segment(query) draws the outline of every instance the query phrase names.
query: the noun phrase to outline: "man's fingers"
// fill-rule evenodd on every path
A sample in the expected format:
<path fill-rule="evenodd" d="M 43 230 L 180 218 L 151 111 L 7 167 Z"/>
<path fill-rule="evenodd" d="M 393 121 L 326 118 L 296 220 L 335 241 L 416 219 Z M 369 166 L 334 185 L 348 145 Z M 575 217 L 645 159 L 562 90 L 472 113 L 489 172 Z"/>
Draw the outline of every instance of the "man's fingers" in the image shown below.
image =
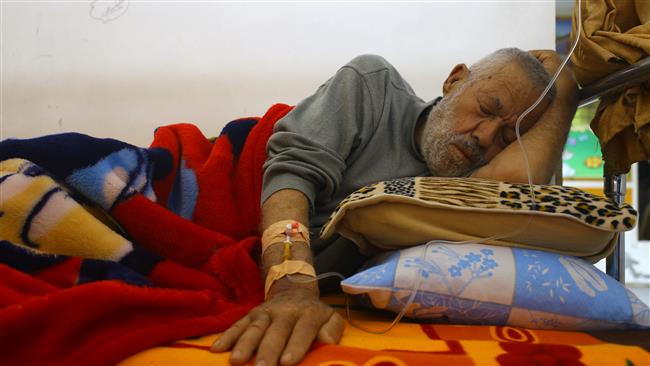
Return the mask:
<path fill-rule="evenodd" d="M 331 344 L 335 344 L 339 342 L 343 334 L 345 327 L 345 322 L 342 316 L 336 312 L 333 313 L 328 320 L 320 329 L 318 333 L 317 339 L 322 342 Z"/>
<path fill-rule="evenodd" d="M 278 360 L 284 349 L 287 341 L 293 329 L 295 320 L 289 317 L 279 317 L 274 319 L 273 323 L 268 328 L 258 348 L 255 365 L 261 364 L 262 361 L 265 366 L 272 366 L 277 364 Z"/>
<path fill-rule="evenodd" d="M 562 61 L 559 57 L 555 51 L 549 50 L 532 50 L 528 52 L 539 61 L 549 72 L 553 71 L 554 72 Z"/>
<path fill-rule="evenodd" d="M 292 365 L 301 360 L 309 349 L 319 330 L 322 324 L 323 318 L 319 319 L 316 317 L 305 314 L 298 321 L 294 327 L 286 347 L 279 362 L 283 365 Z"/>
<path fill-rule="evenodd" d="M 223 333 L 221 337 L 212 344 L 210 351 L 215 352 L 223 352 L 229 350 L 235 343 L 246 329 L 251 322 L 251 318 L 250 315 L 246 315 L 234 324 Z"/>
<path fill-rule="evenodd" d="M 237 341 L 230 356 L 231 363 L 236 364 L 241 364 L 245 363 L 250 359 L 260 343 L 260 341 L 267 331 L 271 322 L 271 317 L 266 313 L 260 313 L 253 316 L 250 323 Z"/>

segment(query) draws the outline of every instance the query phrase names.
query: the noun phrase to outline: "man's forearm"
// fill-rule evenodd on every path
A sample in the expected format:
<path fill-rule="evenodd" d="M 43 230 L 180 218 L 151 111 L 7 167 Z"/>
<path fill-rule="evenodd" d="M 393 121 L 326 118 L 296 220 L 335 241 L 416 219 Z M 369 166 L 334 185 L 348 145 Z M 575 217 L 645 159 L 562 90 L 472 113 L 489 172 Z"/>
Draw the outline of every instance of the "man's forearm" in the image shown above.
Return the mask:
<path fill-rule="evenodd" d="M 284 220 L 295 220 L 301 223 L 307 227 L 309 226 L 309 205 L 308 200 L 302 192 L 291 189 L 286 189 L 277 192 L 270 196 L 262 206 L 262 223 L 261 232 L 276 222 Z M 318 295 L 318 287 L 317 282 L 310 277 L 305 275 L 296 274 L 291 277 L 294 281 L 291 281 L 288 277 L 284 277 L 274 283 L 269 293 L 270 297 L 279 292 L 299 290 L 304 290 Z M 283 262 L 283 246 L 281 242 L 270 246 L 262 257 L 262 272 L 265 279 L 270 267 Z M 311 264 L 313 263 L 311 249 L 305 244 L 298 241 L 292 247 L 291 255 L 293 260 L 301 260 Z"/>
<path fill-rule="evenodd" d="M 309 222 L 309 205 L 307 197 L 300 191 L 292 189 L 283 189 L 272 194 L 264 203 L 262 207 L 262 216 L 261 233 L 272 224 L 282 220 L 295 220 L 300 222 L 304 225 L 308 227 Z"/>

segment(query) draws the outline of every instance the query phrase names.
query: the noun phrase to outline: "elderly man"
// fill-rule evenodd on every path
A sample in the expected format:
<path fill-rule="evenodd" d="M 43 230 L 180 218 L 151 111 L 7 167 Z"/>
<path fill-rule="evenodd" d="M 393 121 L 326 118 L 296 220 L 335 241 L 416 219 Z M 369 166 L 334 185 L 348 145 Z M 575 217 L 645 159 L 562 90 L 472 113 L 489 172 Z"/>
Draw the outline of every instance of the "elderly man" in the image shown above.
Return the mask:
<path fill-rule="evenodd" d="M 268 145 L 269 156 L 265 166 L 262 200 L 263 231 L 284 220 L 295 220 L 316 234 L 339 202 L 356 189 L 378 181 L 411 176 L 468 176 L 515 182 L 527 182 L 527 176 L 515 130 L 516 119 L 536 100 L 550 80 L 549 72 L 554 72 L 560 64 L 559 57 L 552 51 L 522 51 L 518 49 L 502 49 L 486 57 L 468 69 L 464 64 L 455 65 L 443 85 L 443 97 L 427 103 L 417 97 L 409 85 L 389 63 L 377 56 L 359 56 L 344 66 L 311 96 L 301 102 L 277 124 Z M 312 275 L 303 271 L 270 281 L 266 301 L 235 324 L 212 346 L 216 352 L 232 349 L 231 364 L 244 364 L 257 352 L 256 365 L 295 364 L 301 360 L 314 340 L 331 343 L 338 342 L 344 329 L 344 320 L 319 299 L 319 288 Z M 569 71 L 563 71 L 546 99 L 522 121 L 520 127 L 535 183 L 547 183 L 560 156 L 577 103 L 577 88 Z M 314 252 L 316 273 L 334 271 L 349 275 L 365 257 L 348 241 L 340 237 L 326 242 L 312 239 L 310 248 L 306 243 L 308 236 L 304 231 L 291 246 L 290 258 L 311 267 Z M 267 275 L 270 268 L 286 260 L 282 240 L 266 243 L 261 260 L 262 274 Z"/>

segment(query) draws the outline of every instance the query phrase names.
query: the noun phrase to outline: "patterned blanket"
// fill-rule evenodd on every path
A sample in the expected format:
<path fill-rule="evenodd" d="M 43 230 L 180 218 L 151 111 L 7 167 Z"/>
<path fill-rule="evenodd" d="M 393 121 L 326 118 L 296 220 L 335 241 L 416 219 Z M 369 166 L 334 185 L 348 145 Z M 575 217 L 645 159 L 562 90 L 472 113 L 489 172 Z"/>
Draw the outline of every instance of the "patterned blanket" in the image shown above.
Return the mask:
<path fill-rule="evenodd" d="M 209 141 L 193 124 L 179 124 L 158 128 L 150 148 L 139 148 L 120 141 L 70 133 L 23 140 L 10 139 L 0 142 L 0 353 L 2 365 L 112 365 L 139 351 L 172 341 L 222 331 L 263 299 L 262 284 L 254 257 L 258 245 L 257 228 L 260 217 L 259 201 L 266 144 L 275 122 L 292 109 L 285 105 L 274 105 L 263 117 L 236 120 L 226 126 L 218 138 Z"/>
<path fill-rule="evenodd" d="M 348 324 L 340 345 L 314 344 L 301 365 L 306 366 L 426 366 L 430 365 L 461 366 L 650 366 L 650 331 L 570 332 L 566 331 L 525 329 L 506 326 L 475 326 L 436 324 L 417 324 L 404 319 L 388 332 L 375 335 L 367 331 L 380 332 L 388 328 L 395 315 L 354 307 L 349 312 L 353 324 Z M 215 334 L 195 339 L 181 340 L 138 353 L 123 361 L 119 366 L 198 365 L 227 365 L 229 354 L 216 354 L 209 352 L 209 347 L 219 335 Z M 344 299 L 337 295 L 325 299 L 345 317 Z"/>

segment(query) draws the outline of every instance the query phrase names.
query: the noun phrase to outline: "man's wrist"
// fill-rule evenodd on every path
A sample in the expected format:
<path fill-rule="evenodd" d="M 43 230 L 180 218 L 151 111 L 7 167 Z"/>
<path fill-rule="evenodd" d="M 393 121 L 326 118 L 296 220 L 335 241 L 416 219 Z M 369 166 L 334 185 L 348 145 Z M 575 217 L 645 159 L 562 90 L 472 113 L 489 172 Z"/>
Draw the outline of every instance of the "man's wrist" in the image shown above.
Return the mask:
<path fill-rule="evenodd" d="M 270 286 L 267 294 L 267 298 L 273 297 L 280 293 L 284 293 L 292 291 L 298 291 L 306 295 L 319 297 L 317 280 L 313 276 L 297 273 L 293 273 L 274 280 Z M 284 261 L 283 255 L 284 249 L 284 243 L 278 242 L 269 246 L 262 256 L 262 263 L 261 267 L 263 277 L 266 282 L 271 267 L 282 264 Z M 313 266 L 312 254 L 311 250 L 305 241 L 294 241 L 291 246 L 291 261 L 299 261 L 304 262 L 310 266 Z"/>
<path fill-rule="evenodd" d="M 271 244 L 262 255 L 261 261 L 262 263 L 261 268 L 264 276 L 268 275 L 268 271 L 273 265 L 281 264 L 284 260 L 283 256 L 284 252 L 284 242 L 276 242 L 278 243 Z M 309 264 L 313 264 L 311 249 L 305 241 L 293 241 L 291 247 L 291 259 L 294 260 L 303 261 Z"/>
<path fill-rule="evenodd" d="M 277 296 L 285 294 L 292 294 L 304 296 L 308 296 L 318 298 L 319 296 L 319 290 L 316 278 L 307 275 L 299 274 L 292 274 L 279 279 L 272 284 L 267 295 L 267 298 L 271 298 Z"/>
<path fill-rule="evenodd" d="M 557 90 L 557 95 L 556 100 L 562 98 L 566 101 L 573 101 L 577 102 L 579 96 L 579 92 L 578 85 L 569 66 L 565 66 L 567 67 L 560 73 L 555 83 Z"/>

